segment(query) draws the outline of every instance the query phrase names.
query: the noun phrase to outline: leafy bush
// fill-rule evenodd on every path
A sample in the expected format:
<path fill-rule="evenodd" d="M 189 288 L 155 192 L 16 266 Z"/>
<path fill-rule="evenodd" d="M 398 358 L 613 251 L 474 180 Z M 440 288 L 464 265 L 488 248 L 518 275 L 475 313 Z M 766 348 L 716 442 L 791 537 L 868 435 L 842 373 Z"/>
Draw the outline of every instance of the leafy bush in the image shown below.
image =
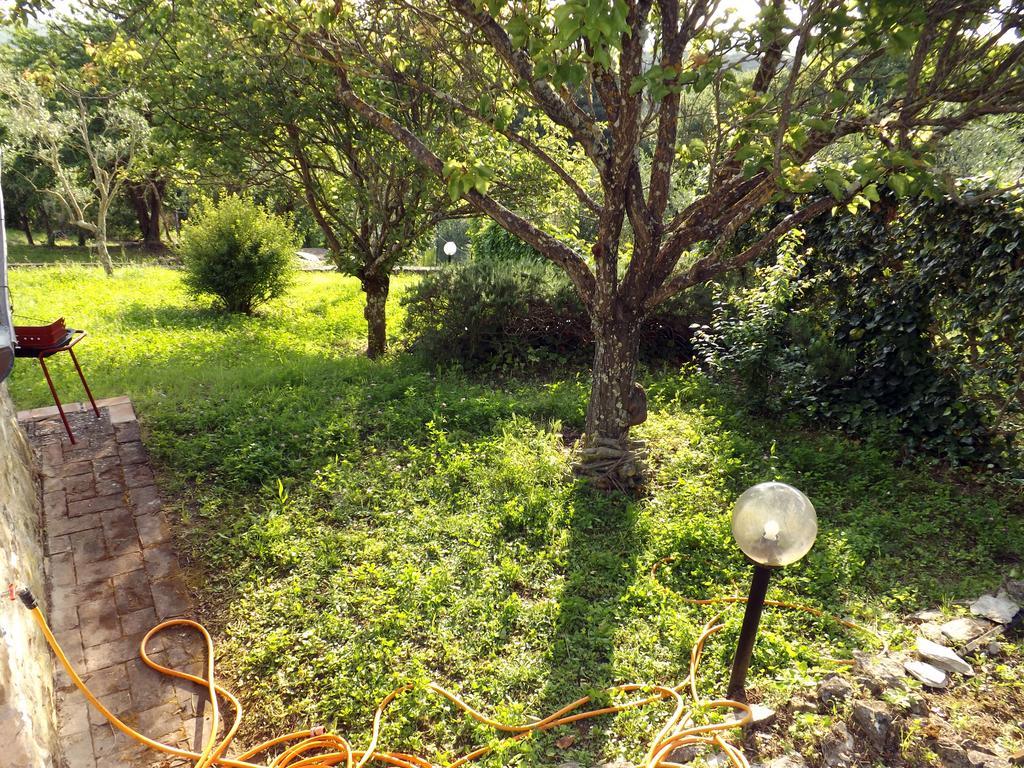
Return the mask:
<path fill-rule="evenodd" d="M 568 280 L 561 271 L 546 262 L 497 259 L 455 266 L 427 276 L 403 296 L 406 330 L 415 340 L 415 344 L 433 359 L 456 361 L 468 366 L 513 367 L 555 357 L 590 356 L 593 338 L 589 317 Z M 691 324 L 706 313 L 706 297 L 699 292 L 667 302 L 645 322 L 641 334 L 641 355 L 648 359 L 681 359 L 691 355 Z"/>
<path fill-rule="evenodd" d="M 257 306 L 283 294 L 290 283 L 292 267 L 299 241 L 289 221 L 235 195 L 229 195 L 217 204 L 203 210 L 197 222 L 186 226 L 182 235 L 181 252 L 185 268 L 184 284 L 195 297 L 212 294 L 228 312 L 251 313 Z"/>
<path fill-rule="evenodd" d="M 1021 417 L 1021 382 L 1024 378 L 1024 313 L 1019 297 L 1024 289 L 1024 267 L 1018 245 L 1024 235 L 1024 217 L 1020 200 L 1004 196 L 991 200 L 979 196 L 971 206 L 952 200 L 909 201 L 900 208 L 889 202 L 870 211 L 824 219 L 779 244 L 776 262 L 759 268 L 751 285 L 720 291 L 710 324 L 698 330 L 696 345 L 710 369 L 740 385 L 751 402 L 769 412 L 799 410 L 830 419 L 858 432 L 874 427 L 880 418 L 893 419 L 908 448 L 943 455 L 953 460 L 996 461 L 1009 457 Z"/>
<path fill-rule="evenodd" d="M 472 236 L 471 246 L 474 259 L 478 261 L 508 263 L 535 263 L 543 261 L 543 256 L 531 246 L 492 221 L 490 221 Z"/>

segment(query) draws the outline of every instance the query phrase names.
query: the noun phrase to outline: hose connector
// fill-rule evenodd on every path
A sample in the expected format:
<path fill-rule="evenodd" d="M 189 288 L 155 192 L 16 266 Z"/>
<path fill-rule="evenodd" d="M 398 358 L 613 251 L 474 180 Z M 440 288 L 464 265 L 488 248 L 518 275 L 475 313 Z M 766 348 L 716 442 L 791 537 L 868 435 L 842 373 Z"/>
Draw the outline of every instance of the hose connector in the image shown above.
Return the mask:
<path fill-rule="evenodd" d="M 38 607 L 38 604 L 30 588 L 24 587 L 19 589 L 17 593 L 23 604 L 27 609 L 32 610 Z"/>

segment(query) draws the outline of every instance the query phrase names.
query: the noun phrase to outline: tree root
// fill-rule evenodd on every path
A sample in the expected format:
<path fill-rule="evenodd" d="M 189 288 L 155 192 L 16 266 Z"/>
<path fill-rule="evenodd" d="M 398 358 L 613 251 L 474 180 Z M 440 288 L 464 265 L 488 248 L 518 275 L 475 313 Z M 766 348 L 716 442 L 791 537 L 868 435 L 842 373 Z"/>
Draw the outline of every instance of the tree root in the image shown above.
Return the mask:
<path fill-rule="evenodd" d="M 581 442 L 586 446 L 578 450 L 579 459 L 571 466 L 577 475 L 586 479 L 595 487 L 604 490 L 616 490 L 627 492 L 640 486 L 644 481 L 647 469 L 646 460 L 649 453 L 645 440 L 617 440 L 605 437 L 597 437 L 589 442 L 585 434 Z"/>

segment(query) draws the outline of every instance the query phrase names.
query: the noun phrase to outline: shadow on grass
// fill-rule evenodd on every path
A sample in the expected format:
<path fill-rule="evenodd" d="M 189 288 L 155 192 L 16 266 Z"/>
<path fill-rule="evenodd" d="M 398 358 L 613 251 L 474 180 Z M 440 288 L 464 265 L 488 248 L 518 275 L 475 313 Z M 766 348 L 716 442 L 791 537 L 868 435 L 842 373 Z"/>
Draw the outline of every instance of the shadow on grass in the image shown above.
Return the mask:
<path fill-rule="evenodd" d="M 541 695 L 542 711 L 547 715 L 583 695 L 593 695 L 597 702 L 605 701 L 602 691 L 619 683 L 615 670 L 615 637 L 622 619 L 624 595 L 637 577 L 638 554 L 641 550 L 636 531 L 636 504 L 624 495 L 605 495 L 580 483 L 571 495 L 571 519 L 563 586 L 559 596 L 552 643 L 545 660 L 548 670 L 547 683 Z M 578 747 L 595 755 L 601 754 L 607 741 L 606 728 L 594 729 L 595 725 L 607 725 L 608 717 L 584 720 L 552 731 L 551 738 L 572 734 Z"/>

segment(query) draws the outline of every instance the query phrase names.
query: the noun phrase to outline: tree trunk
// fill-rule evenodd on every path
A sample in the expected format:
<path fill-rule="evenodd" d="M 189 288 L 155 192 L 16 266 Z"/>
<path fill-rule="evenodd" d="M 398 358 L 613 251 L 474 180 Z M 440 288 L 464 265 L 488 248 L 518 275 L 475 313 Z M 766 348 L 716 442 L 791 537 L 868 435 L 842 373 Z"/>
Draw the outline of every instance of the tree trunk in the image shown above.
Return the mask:
<path fill-rule="evenodd" d="M 79 247 L 86 247 L 86 230 L 80 227 L 77 230 L 77 234 L 78 238 L 77 242 Z"/>
<path fill-rule="evenodd" d="M 21 216 L 22 227 L 26 237 L 27 244 L 30 246 L 35 246 L 31 228 L 31 222 L 30 218 L 26 213 Z"/>
<path fill-rule="evenodd" d="M 47 246 L 52 247 L 56 246 L 56 233 L 54 229 L 52 221 L 49 214 L 44 206 L 41 213 L 46 233 L 46 240 Z"/>
<path fill-rule="evenodd" d="M 386 302 L 388 297 L 390 285 L 390 275 L 386 272 L 382 275 L 368 275 L 361 278 L 362 289 L 366 294 L 366 304 L 363 312 L 367 322 L 367 356 L 372 359 L 380 358 L 386 351 L 387 346 L 386 327 Z"/>
<path fill-rule="evenodd" d="M 107 247 L 105 222 L 101 218 L 100 223 L 95 234 L 95 240 L 97 247 L 97 253 L 98 259 L 107 276 L 113 276 L 113 267 L 111 258 Z"/>
<path fill-rule="evenodd" d="M 150 180 L 127 187 L 139 226 L 142 240 L 146 248 L 150 250 L 162 250 L 161 234 L 162 198 L 164 182 L 160 180 Z"/>
<path fill-rule="evenodd" d="M 597 313 L 593 325 L 595 340 L 595 354 L 592 373 L 592 384 L 586 419 L 586 428 L 576 469 L 578 474 L 589 478 L 600 488 L 625 490 L 636 486 L 643 480 L 645 449 L 644 443 L 629 439 L 629 428 L 644 422 L 647 416 L 646 395 L 635 378 L 639 347 L 639 318 L 621 312 Z"/>

